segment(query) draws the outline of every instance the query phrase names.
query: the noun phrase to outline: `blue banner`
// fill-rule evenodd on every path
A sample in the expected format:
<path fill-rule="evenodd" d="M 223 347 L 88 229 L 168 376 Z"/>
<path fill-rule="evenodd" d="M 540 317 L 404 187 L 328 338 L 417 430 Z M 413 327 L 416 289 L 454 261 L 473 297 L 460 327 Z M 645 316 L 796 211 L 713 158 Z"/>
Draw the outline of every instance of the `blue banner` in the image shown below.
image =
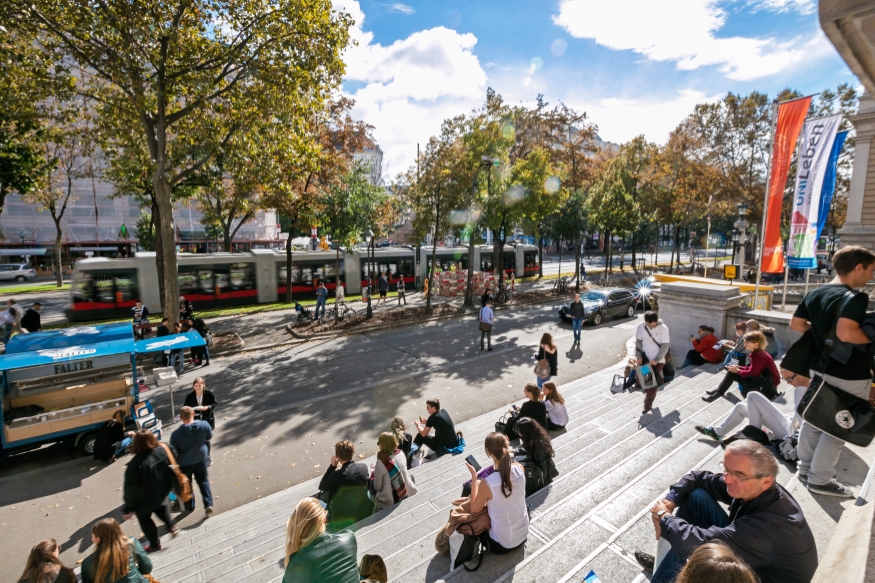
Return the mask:
<path fill-rule="evenodd" d="M 829 158 L 821 194 L 819 212 L 817 231 L 817 237 L 819 238 L 825 226 L 831 204 L 834 195 L 837 179 L 837 167 L 839 156 L 849 131 L 843 131 L 837 133 L 833 147 Z"/>

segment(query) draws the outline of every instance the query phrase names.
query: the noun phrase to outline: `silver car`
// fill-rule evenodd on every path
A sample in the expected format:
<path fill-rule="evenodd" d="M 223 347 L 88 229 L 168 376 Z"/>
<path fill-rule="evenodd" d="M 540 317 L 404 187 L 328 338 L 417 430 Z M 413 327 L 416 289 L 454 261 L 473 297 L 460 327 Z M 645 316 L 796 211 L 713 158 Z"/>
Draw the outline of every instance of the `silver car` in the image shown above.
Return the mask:
<path fill-rule="evenodd" d="M 36 272 L 30 264 L 0 264 L 0 281 L 9 281 L 24 282 L 32 279 L 36 277 Z"/>

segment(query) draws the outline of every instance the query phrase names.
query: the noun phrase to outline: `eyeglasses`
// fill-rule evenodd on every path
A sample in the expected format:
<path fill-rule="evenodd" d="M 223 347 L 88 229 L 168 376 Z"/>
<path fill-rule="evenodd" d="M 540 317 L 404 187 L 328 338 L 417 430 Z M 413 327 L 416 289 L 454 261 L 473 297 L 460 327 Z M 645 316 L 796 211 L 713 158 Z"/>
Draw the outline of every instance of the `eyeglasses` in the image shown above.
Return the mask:
<path fill-rule="evenodd" d="M 789 383 L 790 382 L 798 376 L 798 374 L 794 374 L 793 376 L 789 377 L 785 377 L 783 376 L 781 377 L 784 381 Z"/>
<path fill-rule="evenodd" d="M 761 479 L 763 476 L 754 476 L 750 477 L 740 473 L 728 470 L 723 462 L 718 462 L 718 465 L 722 471 L 723 474 L 728 475 L 732 477 L 736 480 L 741 482 L 756 479 Z"/>

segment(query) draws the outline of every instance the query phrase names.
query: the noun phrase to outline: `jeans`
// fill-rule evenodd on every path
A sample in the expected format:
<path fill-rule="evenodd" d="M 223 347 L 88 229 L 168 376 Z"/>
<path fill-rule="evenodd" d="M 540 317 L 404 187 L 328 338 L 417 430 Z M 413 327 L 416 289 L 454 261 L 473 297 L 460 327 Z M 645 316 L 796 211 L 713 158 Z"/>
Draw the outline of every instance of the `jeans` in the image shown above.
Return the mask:
<path fill-rule="evenodd" d="M 550 381 L 552 377 L 553 376 L 547 376 L 547 377 L 542 379 L 542 378 L 536 375 L 536 380 L 538 388 L 542 388 L 544 383 Z"/>
<path fill-rule="evenodd" d="M 573 318 L 572 321 L 574 339 L 578 344 L 581 340 L 581 333 L 583 322 L 583 318 Z"/>
<path fill-rule="evenodd" d="M 189 481 L 193 484 L 196 482 L 201 493 L 205 507 L 213 507 L 213 501 L 207 471 L 206 460 L 198 464 L 190 466 L 181 466 L 180 471 L 188 477 Z M 187 511 L 192 511 L 195 507 L 195 498 L 194 494 L 189 502 L 184 503 Z"/>
<path fill-rule="evenodd" d="M 406 304 L 406 295 L 404 291 L 399 291 L 398 294 L 398 303 L 399 307 L 402 303 L 402 300 L 405 306 Z"/>
<path fill-rule="evenodd" d="M 818 485 L 824 485 L 829 484 L 835 475 L 835 467 L 839 459 L 844 442 L 821 431 L 807 422 L 803 422 L 798 439 L 797 453 L 799 457 L 797 467 L 800 475 L 807 475 L 809 484 Z M 847 380 L 838 378 L 831 375 L 822 375 L 825 381 L 836 387 L 861 398 L 868 399 L 870 380 Z M 816 373 L 812 370 L 809 376 L 814 377 Z"/>
<path fill-rule="evenodd" d="M 4 344 L 8 343 L 9 339 L 10 339 L 13 328 L 13 324 L 9 323 L 4 325 L 2 331 L 2 338 L 0 338 L 0 342 L 4 343 Z"/>
<path fill-rule="evenodd" d="M 715 433 L 723 437 L 743 422 L 745 418 L 749 419 L 748 424 L 760 428 L 764 426 L 772 432 L 777 439 L 784 440 L 789 436 L 792 419 L 789 419 L 763 395 L 758 392 L 749 392 L 745 401 L 737 403 L 723 422 L 714 428 Z"/>
<path fill-rule="evenodd" d="M 171 522 L 171 518 L 166 505 L 162 503 L 160 507 L 147 511 L 141 511 L 137 510 L 135 514 L 145 535 L 149 542 L 150 546 L 157 547 L 160 543 L 157 526 L 150 515 L 155 514 L 163 523 L 169 527 Z"/>
<path fill-rule="evenodd" d="M 132 438 L 125 437 L 120 443 L 120 445 L 114 453 L 114 457 L 117 457 L 122 454 L 125 450 L 132 442 Z"/>
<path fill-rule="evenodd" d="M 721 528 L 728 526 L 730 522 L 728 514 L 708 492 L 701 488 L 696 488 L 689 495 L 687 499 L 680 504 L 675 515 L 694 526 L 702 528 L 710 528 L 715 526 Z M 651 583 L 672 583 L 686 561 L 687 557 L 681 559 L 673 548 L 665 556 L 651 577 Z"/>
<path fill-rule="evenodd" d="M 483 340 L 484 342 L 484 337 L 487 341 L 488 347 L 491 348 L 491 330 L 481 330 L 481 349 L 483 349 L 484 345 Z"/>
<path fill-rule="evenodd" d="M 320 313 L 320 308 L 321 306 L 321 311 L 324 316 L 326 309 L 326 301 L 323 297 L 318 297 L 316 303 L 315 313 L 314 317 L 319 319 Z"/>

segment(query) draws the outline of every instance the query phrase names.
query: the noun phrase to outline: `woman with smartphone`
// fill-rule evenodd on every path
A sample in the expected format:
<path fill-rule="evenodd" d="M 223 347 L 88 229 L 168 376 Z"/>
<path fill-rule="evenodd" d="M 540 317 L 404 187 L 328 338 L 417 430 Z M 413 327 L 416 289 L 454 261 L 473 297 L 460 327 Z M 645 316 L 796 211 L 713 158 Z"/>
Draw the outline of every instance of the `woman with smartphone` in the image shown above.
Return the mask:
<path fill-rule="evenodd" d="M 528 417 L 539 423 L 546 431 L 547 425 L 547 409 L 545 403 L 541 402 L 541 389 L 536 385 L 532 383 L 528 383 L 524 388 L 524 394 L 528 400 L 524 402 L 520 408 L 516 404 L 508 412 L 512 415 L 507 422 L 504 433 L 511 440 L 516 439 L 518 435 L 515 429 L 517 420 L 523 417 Z"/>

